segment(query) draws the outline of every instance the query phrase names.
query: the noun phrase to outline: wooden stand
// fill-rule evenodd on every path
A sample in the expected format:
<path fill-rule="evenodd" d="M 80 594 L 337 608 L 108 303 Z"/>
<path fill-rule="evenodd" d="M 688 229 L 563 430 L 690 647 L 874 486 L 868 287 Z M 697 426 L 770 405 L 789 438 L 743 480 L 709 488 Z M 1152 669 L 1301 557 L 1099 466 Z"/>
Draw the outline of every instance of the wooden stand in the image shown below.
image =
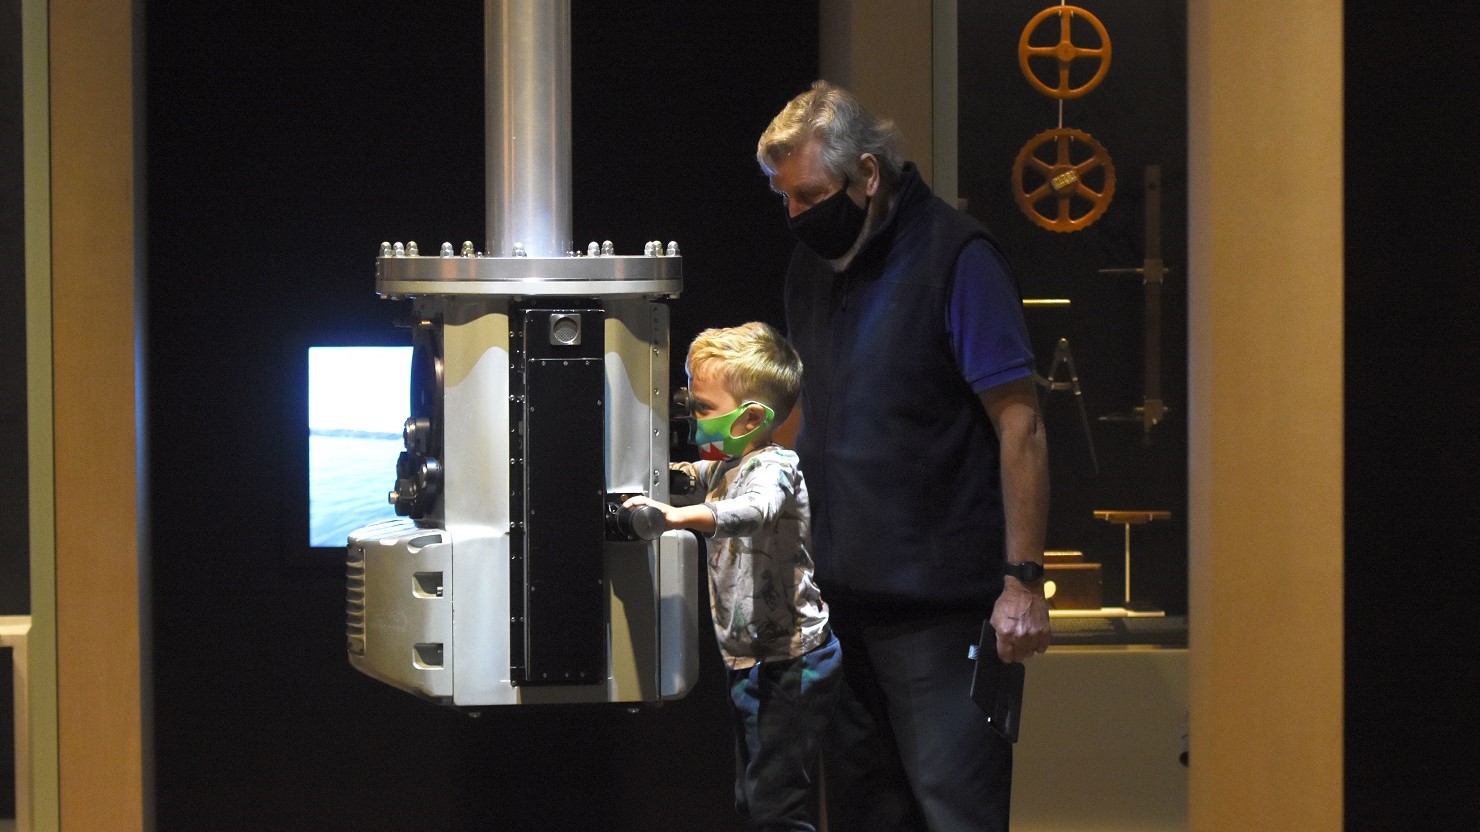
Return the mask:
<path fill-rule="evenodd" d="M 1098 519 L 1111 523 L 1124 525 L 1124 608 L 1129 611 L 1142 611 L 1155 609 L 1154 605 L 1134 601 L 1131 588 L 1131 527 L 1157 520 L 1169 519 L 1172 514 L 1168 511 L 1094 510 L 1094 516 Z"/>

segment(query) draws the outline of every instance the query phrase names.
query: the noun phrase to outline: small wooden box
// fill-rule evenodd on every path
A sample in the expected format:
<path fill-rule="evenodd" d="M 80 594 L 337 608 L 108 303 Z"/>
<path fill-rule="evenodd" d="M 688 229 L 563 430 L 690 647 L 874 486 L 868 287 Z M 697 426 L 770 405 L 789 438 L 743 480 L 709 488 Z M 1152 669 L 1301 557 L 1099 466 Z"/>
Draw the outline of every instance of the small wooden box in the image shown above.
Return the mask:
<path fill-rule="evenodd" d="M 1073 610 L 1099 609 L 1103 607 L 1102 576 L 1102 564 L 1085 562 L 1081 552 L 1045 552 L 1045 593 L 1051 609 Z"/>

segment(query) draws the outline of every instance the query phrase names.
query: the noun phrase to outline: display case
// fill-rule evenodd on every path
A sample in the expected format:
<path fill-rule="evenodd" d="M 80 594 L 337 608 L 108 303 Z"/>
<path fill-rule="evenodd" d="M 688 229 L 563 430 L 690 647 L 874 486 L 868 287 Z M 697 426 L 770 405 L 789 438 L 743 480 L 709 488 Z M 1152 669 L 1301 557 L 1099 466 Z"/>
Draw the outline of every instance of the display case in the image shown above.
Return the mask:
<path fill-rule="evenodd" d="M 1187 607 L 1186 158 L 1185 3 L 1065 5 L 1032 0 L 956 5 L 957 204 L 988 227 L 1001 245 L 1018 278 L 1035 355 L 1039 395 L 1049 436 L 1052 497 L 1047 539 L 1050 600 L 1060 643 L 1184 643 Z"/>

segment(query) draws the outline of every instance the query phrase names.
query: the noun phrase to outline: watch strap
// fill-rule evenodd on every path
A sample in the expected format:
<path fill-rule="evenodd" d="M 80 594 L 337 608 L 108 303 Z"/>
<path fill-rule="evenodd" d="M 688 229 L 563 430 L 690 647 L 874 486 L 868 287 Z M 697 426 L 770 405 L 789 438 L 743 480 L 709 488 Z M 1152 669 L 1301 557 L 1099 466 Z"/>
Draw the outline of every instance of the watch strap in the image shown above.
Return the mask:
<path fill-rule="evenodd" d="M 1013 576 L 1026 583 L 1032 583 L 1042 579 L 1045 573 L 1044 565 L 1035 561 L 1026 561 L 1019 563 L 1005 563 L 1003 569 L 1005 575 Z"/>

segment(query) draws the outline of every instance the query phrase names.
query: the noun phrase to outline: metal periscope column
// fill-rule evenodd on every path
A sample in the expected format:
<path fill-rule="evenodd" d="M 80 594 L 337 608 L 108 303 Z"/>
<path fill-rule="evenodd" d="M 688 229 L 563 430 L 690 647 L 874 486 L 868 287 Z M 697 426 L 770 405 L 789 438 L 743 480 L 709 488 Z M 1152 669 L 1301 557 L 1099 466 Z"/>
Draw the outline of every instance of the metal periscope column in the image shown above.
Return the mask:
<path fill-rule="evenodd" d="M 575 252 L 571 243 L 569 0 L 491 0 L 485 3 L 486 48 L 488 253 L 444 243 L 436 254 L 422 256 L 415 243 L 382 243 L 375 288 L 382 297 L 412 302 L 413 375 L 405 442 L 389 498 L 399 517 L 356 530 L 348 540 L 348 652 L 351 665 L 374 678 L 441 703 L 457 706 L 653 701 L 681 697 L 697 675 L 698 554 L 692 533 L 663 531 L 660 515 L 619 509 L 633 493 L 668 500 L 669 372 L 668 307 L 683 287 L 677 244 L 648 243 L 642 256 L 617 256 L 609 242 Z"/>

